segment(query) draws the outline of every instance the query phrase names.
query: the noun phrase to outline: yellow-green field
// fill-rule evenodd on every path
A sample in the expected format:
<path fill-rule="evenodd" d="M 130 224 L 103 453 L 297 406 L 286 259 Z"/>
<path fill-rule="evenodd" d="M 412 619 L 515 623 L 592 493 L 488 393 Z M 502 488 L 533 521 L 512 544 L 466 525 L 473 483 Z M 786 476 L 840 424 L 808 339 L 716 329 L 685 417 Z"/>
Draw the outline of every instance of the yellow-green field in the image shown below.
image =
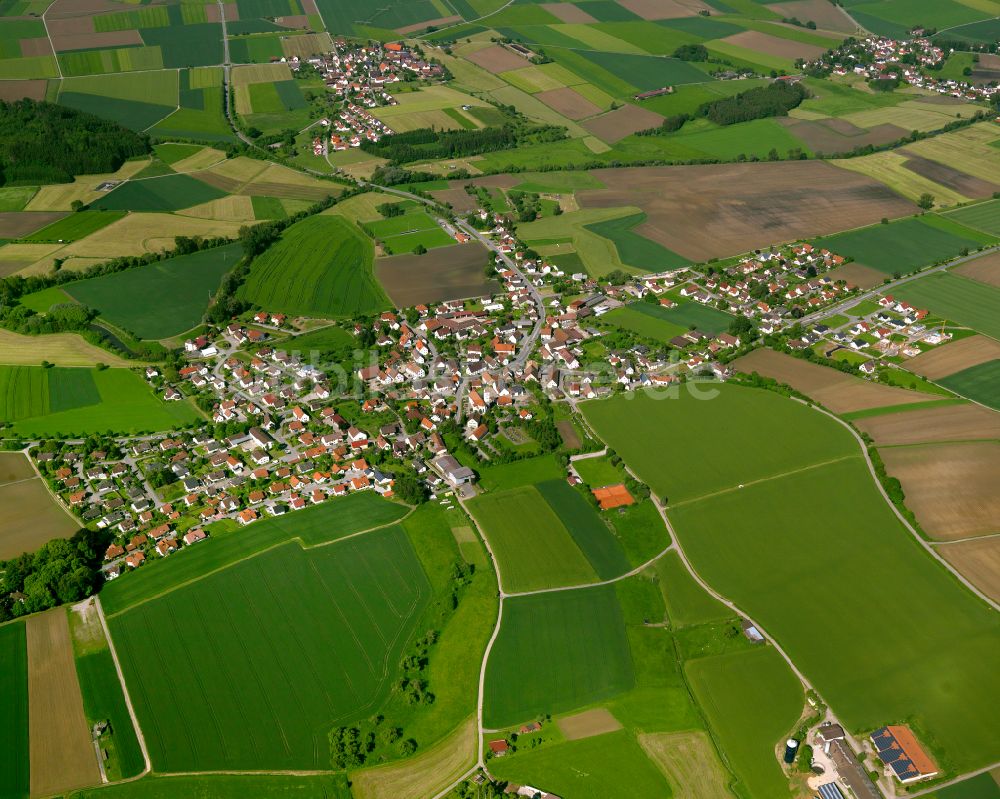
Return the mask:
<path fill-rule="evenodd" d="M 920 175 L 904 166 L 908 158 L 891 150 L 849 159 L 835 159 L 828 162 L 844 169 L 867 175 L 884 184 L 902 196 L 915 202 L 925 193 L 932 193 L 939 205 L 955 205 L 971 200 L 957 192 Z"/>

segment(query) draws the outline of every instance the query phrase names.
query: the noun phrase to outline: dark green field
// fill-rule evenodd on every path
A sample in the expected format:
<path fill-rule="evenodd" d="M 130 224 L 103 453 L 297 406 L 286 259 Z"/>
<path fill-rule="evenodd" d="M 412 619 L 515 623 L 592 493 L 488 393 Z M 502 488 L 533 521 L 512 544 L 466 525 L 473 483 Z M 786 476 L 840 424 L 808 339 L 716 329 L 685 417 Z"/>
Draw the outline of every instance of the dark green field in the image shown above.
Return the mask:
<path fill-rule="evenodd" d="M 279 241 L 254 261 L 249 278 L 240 291 L 243 297 L 258 306 L 272 312 L 321 317 L 353 316 L 383 310 L 389 306 L 388 300 L 372 274 L 373 252 L 372 241 L 343 217 L 318 215 L 302 220 L 286 230 Z"/>
<path fill-rule="evenodd" d="M 141 773 L 144 767 L 144 761 L 127 708 L 109 647 L 104 647 L 97 651 L 76 656 L 77 674 L 83 699 L 86 717 L 90 723 L 105 720 L 109 721 L 110 735 L 117 759 L 118 778 L 128 778 Z"/>
<path fill-rule="evenodd" d="M 0 397 L 6 397 L 9 405 L 0 404 L 7 415 L 2 417 L 14 422 L 13 433 L 30 437 L 72 437 L 106 432 L 133 433 L 161 431 L 188 424 L 200 418 L 193 405 L 187 402 L 166 402 L 153 393 L 140 376 L 124 368 L 107 369 L 22 367 L 0 366 Z"/>
<path fill-rule="evenodd" d="M 500 728 L 530 720 L 541 714 L 563 712 L 595 702 L 629 689 L 634 681 L 630 652 L 620 609 L 613 586 L 598 587 L 513 598 L 505 601 L 502 626 L 487 665 L 484 722 L 487 727 Z"/>
<path fill-rule="evenodd" d="M 72 799 L 189 799 L 194 796 L 203 799 L 305 799 L 352 799 L 346 776 L 340 774 L 312 776 L 261 775 L 250 776 L 218 775 L 171 777 L 148 776 L 136 782 L 104 786 L 71 794 Z"/>
<path fill-rule="evenodd" d="M 983 240 L 974 238 L 975 232 L 969 230 L 967 235 L 962 235 L 963 227 L 956 225 L 952 231 L 944 229 L 938 224 L 932 224 L 922 217 L 899 220 L 885 225 L 877 225 L 828 237 L 821 240 L 822 246 L 834 252 L 889 275 L 897 272 L 905 274 L 941 261 L 957 257 L 964 248 L 975 250 L 983 245 Z"/>
<path fill-rule="evenodd" d="M 649 239 L 634 232 L 634 228 L 646 221 L 646 213 L 640 213 L 616 219 L 587 225 L 587 229 L 613 242 L 623 264 L 641 269 L 652 271 L 662 271 L 690 265 L 690 261 Z"/>
<path fill-rule="evenodd" d="M 79 240 L 124 217 L 126 211 L 103 211 L 87 210 L 72 214 L 25 237 L 24 241 L 41 242 L 69 242 Z"/>
<path fill-rule="evenodd" d="M 398 673 L 400 659 L 430 594 L 430 586 L 406 534 L 398 525 L 381 531 L 307 551 L 294 542 L 279 546 L 114 617 L 110 624 L 155 768 L 162 771 L 326 769 L 330 767 L 329 730 L 372 715 L 386 699 Z M 166 675 L 186 675 L 186 679 L 165 679 Z"/>
<path fill-rule="evenodd" d="M 1000 411 L 1000 358 L 971 367 L 938 380 L 940 384 L 955 392 L 996 410 Z"/>
<path fill-rule="evenodd" d="M 25 623 L 18 621 L 0 627 L 0 795 L 7 799 L 26 799 L 29 792 L 29 764 L 27 660 Z"/>
<path fill-rule="evenodd" d="M 90 207 L 99 210 L 124 210 L 158 212 L 171 212 L 203 203 L 226 196 L 225 192 L 185 174 L 174 174 L 161 177 L 129 181 L 114 189 L 105 196 L 90 203 Z"/>
<path fill-rule="evenodd" d="M 277 544 L 298 540 L 305 546 L 314 546 L 399 520 L 406 514 L 406 507 L 383 499 L 372 493 L 360 493 L 305 509 L 292 515 L 264 519 L 246 528 L 231 529 L 225 532 L 210 528 L 211 539 L 184 551 L 182 555 L 145 564 L 141 577 L 127 577 L 105 584 L 101 592 L 102 605 L 109 616 L 121 613 L 139 604 L 154 599 L 187 582 L 221 570 Z"/>
<path fill-rule="evenodd" d="M 207 307 L 223 276 L 233 268 L 242 257 L 241 244 L 232 244 L 181 256 L 124 271 L 65 285 L 63 289 L 81 304 L 98 310 L 104 318 L 143 339 L 160 339 L 176 335 L 194 327 L 201 321 Z"/>
<path fill-rule="evenodd" d="M 639 55 L 590 51 L 582 51 L 580 55 L 622 80 L 634 86 L 641 91 L 653 90 L 669 85 L 707 82 L 712 78 L 704 72 L 679 59 Z"/>
<path fill-rule="evenodd" d="M 671 308 L 643 301 L 636 301 L 624 307 L 613 310 L 604 317 L 607 322 L 647 337 L 665 341 L 682 334 L 693 328 L 711 335 L 726 331 L 733 320 L 733 316 L 714 308 L 690 301 L 684 301 Z"/>
<path fill-rule="evenodd" d="M 629 571 L 631 567 L 620 542 L 613 535 L 596 511 L 579 492 L 563 479 L 538 483 L 535 487 L 557 515 L 589 562 L 602 580 L 619 576 Z"/>
<path fill-rule="evenodd" d="M 1000 288 L 946 272 L 938 272 L 901 285 L 894 289 L 894 296 L 910 303 L 919 308 L 927 308 L 933 314 L 972 328 L 991 337 L 1000 339 Z"/>

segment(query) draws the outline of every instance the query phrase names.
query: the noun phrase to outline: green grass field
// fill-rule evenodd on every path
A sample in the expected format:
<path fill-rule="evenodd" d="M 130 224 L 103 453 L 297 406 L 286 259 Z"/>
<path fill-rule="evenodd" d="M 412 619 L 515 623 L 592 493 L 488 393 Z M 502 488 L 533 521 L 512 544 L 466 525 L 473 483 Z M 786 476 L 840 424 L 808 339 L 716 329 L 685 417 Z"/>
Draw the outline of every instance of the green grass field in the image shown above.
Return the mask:
<path fill-rule="evenodd" d="M 484 465 L 479 469 L 480 479 L 479 484 L 487 491 L 497 491 L 529 485 L 541 481 L 564 478 L 565 471 L 553 455 L 546 455 L 501 465 Z"/>
<path fill-rule="evenodd" d="M 714 308 L 689 301 L 679 302 L 675 307 L 669 308 L 643 301 L 636 301 L 622 308 L 615 309 L 603 317 L 608 323 L 653 339 L 665 341 L 687 332 L 693 327 L 705 333 L 713 335 L 726 331 L 733 320 L 733 316 Z"/>
<path fill-rule="evenodd" d="M 944 216 L 957 221 L 965 226 L 973 228 L 995 236 L 1000 236 L 1000 199 L 996 199 L 947 212 Z"/>
<path fill-rule="evenodd" d="M 814 411 L 769 392 L 734 385 L 696 384 L 679 388 L 679 393 L 662 391 L 635 392 L 610 399 L 581 403 L 582 413 L 600 436 L 649 484 L 658 497 L 666 496 L 671 504 L 702 496 L 855 453 L 855 444 Z M 725 418 L 726 425 L 709 424 L 708 418 Z M 696 457 L 697 452 L 718 453 L 712 458 Z M 760 434 L 763 425 L 772 425 L 766 437 Z M 754 453 L 752 458 L 743 457 L 748 452 Z"/>
<path fill-rule="evenodd" d="M 83 238 L 109 225 L 125 216 L 125 211 L 94 211 L 88 210 L 72 214 L 25 237 L 24 241 L 39 242 L 72 242 Z"/>
<path fill-rule="evenodd" d="M 774 748 L 794 727 L 802 710 L 804 697 L 800 684 L 776 650 L 770 647 L 760 647 L 753 650 L 697 659 L 687 663 L 685 669 L 692 689 L 711 727 L 721 744 L 738 779 L 737 795 L 778 799 L 792 795 L 786 778 L 774 754 Z"/>
<path fill-rule="evenodd" d="M 29 752 L 26 630 L 23 622 L 18 621 L 0 627 L 0 795 L 14 799 L 27 799 L 29 792 Z"/>
<path fill-rule="evenodd" d="M 110 650 L 106 645 L 96 651 L 76 655 L 76 667 L 87 720 L 92 724 L 99 721 L 108 721 L 110 730 L 102 740 L 102 747 L 114 749 L 114 779 L 133 777 L 142 772 L 145 764 L 127 708 Z"/>
<path fill-rule="evenodd" d="M 183 776 L 179 777 L 148 776 L 136 782 L 110 785 L 71 794 L 71 799 L 182 799 L 193 797 L 210 797 L 214 799 L 245 799 L 249 796 L 259 799 L 352 799 L 344 774 L 310 776 L 262 775 L 249 776 L 225 775 Z"/>
<path fill-rule="evenodd" d="M 469 502 L 469 508 L 489 541 L 497 559 L 503 587 L 509 593 L 594 582 L 598 579 L 593 568 L 554 510 L 533 486 L 524 486 L 475 498 Z"/>
<path fill-rule="evenodd" d="M 249 278 L 241 290 L 245 299 L 269 311 L 320 317 L 350 316 L 373 313 L 387 308 L 390 303 L 372 274 L 373 244 L 352 224 L 340 216 L 313 216 L 295 224 L 283 233 L 281 240 L 254 261 Z"/>
<path fill-rule="evenodd" d="M 122 210 L 160 212 L 170 212 L 197 205 L 226 196 L 225 192 L 185 174 L 172 174 L 164 176 L 140 180 L 131 180 L 117 187 L 103 197 L 91 202 L 89 207 L 100 210 Z"/>
<path fill-rule="evenodd" d="M 666 610 L 671 623 L 675 628 L 721 621 L 732 617 L 733 612 L 702 589 L 694 580 L 675 552 L 670 552 L 655 563 L 654 569 L 664 600 Z"/>
<path fill-rule="evenodd" d="M 587 229 L 612 241 L 616 248 L 622 263 L 640 269 L 652 271 L 662 271 L 690 265 L 690 261 L 673 252 L 654 241 L 634 232 L 634 228 L 646 221 L 646 213 L 641 213 L 587 225 Z"/>
<path fill-rule="evenodd" d="M 189 402 L 166 402 L 152 392 L 140 376 L 126 369 L 86 369 L 27 367 L 0 367 L 0 396 L 10 397 L 11 404 L 3 406 L 14 410 L 6 417 L 13 422 L 12 432 L 24 436 L 72 436 L 106 432 L 131 433 L 160 431 L 186 425 L 201 417 Z"/>
<path fill-rule="evenodd" d="M 562 797 L 577 799 L 651 799 L 672 796 L 670 785 L 662 773 L 651 761 L 633 737 L 623 730 L 597 736 L 524 751 L 490 763 L 490 770 L 497 778 L 521 784 L 545 786 L 545 790 Z"/>
<path fill-rule="evenodd" d="M 948 273 L 936 273 L 902 285 L 894 290 L 894 295 L 920 308 L 927 308 L 933 314 L 972 328 L 991 337 L 1000 339 L 1000 288 Z"/>
<path fill-rule="evenodd" d="M 996 410 L 1000 411 L 1000 358 L 974 366 L 940 379 L 936 382 L 955 392 Z"/>
<path fill-rule="evenodd" d="M 578 460 L 573 462 L 573 467 L 585 483 L 592 488 L 600 487 L 624 481 L 624 472 L 622 468 L 613 466 L 607 457 L 592 457 Z"/>
<path fill-rule="evenodd" d="M 629 571 L 631 567 L 622 545 L 614 536 L 597 511 L 577 489 L 570 486 L 564 478 L 536 484 L 537 491 L 560 519 L 601 580 L 619 576 Z"/>
<path fill-rule="evenodd" d="M 994 770 L 994 772 L 981 774 L 969 779 L 948 787 L 939 789 L 928 795 L 926 799 L 1000 799 L 1000 786 L 997 779 L 1000 773 Z"/>
<path fill-rule="evenodd" d="M 198 325 L 224 275 L 235 267 L 243 256 L 241 245 L 237 243 L 156 262 L 137 268 L 63 285 L 63 290 L 82 304 L 95 309 L 110 322 L 144 339 L 159 339 L 177 335 Z"/>
<path fill-rule="evenodd" d="M 671 440 L 691 429 L 699 433 L 702 441 L 683 448 L 689 470 L 709 453 L 722 474 L 749 452 L 761 453 L 762 467 L 776 435 L 789 436 L 783 445 L 785 468 L 777 473 L 748 475 L 744 487 L 711 494 L 718 476 L 700 471 L 703 497 L 671 507 L 668 512 L 686 554 L 702 578 L 757 619 L 782 645 L 849 727 L 860 732 L 897 719 L 909 721 L 946 769 L 966 770 L 983 764 L 990 756 L 988 708 L 1000 697 L 1000 677 L 985 665 L 1000 656 L 1000 621 L 925 553 L 899 523 L 877 490 L 851 435 L 832 420 L 789 399 L 771 393 L 772 402 L 758 407 L 751 437 L 737 440 L 732 432 L 747 423 L 728 417 L 728 446 L 707 432 L 726 406 L 692 399 L 642 415 L 645 423 Z M 837 587 L 836 614 L 827 615 L 820 627 L 810 610 L 817 564 L 822 562 L 824 578 Z M 648 434 L 640 438 L 642 449 L 656 450 L 661 460 L 670 462 L 668 446 L 651 447 Z M 629 460 L 624 443 L 613 437 L 610 442 Z M 641 475 L 653 464 L 635 462 Z M 879 618 L 893 619 L 892 624 L 877 624 Z M 953 677 L 942 683 L 942 673 Z"/>
<path fill-rule="evenodd" d="M 823 246 L 843 256 L 850 256 L 856 261 L 891 276 L 897 272 L 905 274 L 935 263 L 957 257 L 964 248 L 974 250 L 984 245 L 982 241 L 976 239 L 974 231 L 969 231 L 969 235 L 960 235 L 962 228 L 956 224 L 957 231 L 945 230 L 925 216 L 900 220 L 884 225 L 877 225 L 820 239 Z"/>
<path fill-rule="evenodd" d="M 619 605 L 612 585 L 587 589 L 541 594 L 505 600 L 502 625 L 487 666 L 484 722 L 487 727 L 499 728 L 527 721 L 541 714 L 564 712 L 613 696 L 631 688 L 634 681 L 629 646 Z"/>
<path fill-rule="evenodd" d="M 410 252 L 420 244 L 428 249 L 454 244 L 455 242 L 437 223 L 431 216 L 421 210 L 413 210 L 398 216 L 367 223 L 363 226 L 381 243 L 387 254 L 398 254 Z"/>
<path fill-rule="evenodd" d="M 167 771 L 230 769 L 329 769 L 328 733 L 332 728 L 372 715 L 390 694 L 402 655 L 431 590 L 407 535 L 398 526 L 306 552 L 296 543 L 285 544 L 179 589 L 173 596 L 156 599 L 112 619 L 111 628 L 155 767 Z M 165 680 L 164 674 L 190 674 L 191 680 Z"/>
<path fill-rule="evenodd" d="M 101 592 L 102 605 L 109 616 L 121 613 L 133 607 L 159 597 L 189 582 L 222 570 L 275 546 L 296 540 L 309 547 L 334 541 L 349 535 L 400 520 L 406 513 L 406 507 L 383 499 L 372 493 L 360 493 L 305 509 L 290 515 L 266 518 L 246 528 L 210 529 L 210 540 L 185 550 L 176 557 L 148 562 L 144 566 L 140 577 L 124 577 L 105 585 Z"/>

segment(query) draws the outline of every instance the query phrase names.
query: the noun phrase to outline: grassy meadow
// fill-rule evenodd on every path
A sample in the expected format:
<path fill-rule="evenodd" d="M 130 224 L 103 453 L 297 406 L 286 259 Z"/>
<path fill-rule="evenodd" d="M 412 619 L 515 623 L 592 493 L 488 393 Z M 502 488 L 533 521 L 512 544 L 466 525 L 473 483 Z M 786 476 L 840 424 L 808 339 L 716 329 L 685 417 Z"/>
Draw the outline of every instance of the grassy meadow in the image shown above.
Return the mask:
<path fill-rule="evenodd" d="M 994 338 L 1000 338 L 1000 288 L 988 285 L 949 273 L 936 273 L 902 285 L 894 290 L 894 295 L 920 308 L 926 308 L 933 314 L 972 328 Z"/>

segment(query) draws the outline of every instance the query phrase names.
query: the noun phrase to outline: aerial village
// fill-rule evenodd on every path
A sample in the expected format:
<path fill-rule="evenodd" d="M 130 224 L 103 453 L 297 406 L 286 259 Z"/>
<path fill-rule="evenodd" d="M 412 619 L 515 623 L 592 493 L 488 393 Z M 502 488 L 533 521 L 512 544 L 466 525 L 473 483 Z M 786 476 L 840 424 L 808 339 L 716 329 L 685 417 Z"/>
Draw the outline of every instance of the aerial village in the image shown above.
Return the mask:
<path fill-rule="evenodd" d="M 169 402 L 191 397 L 210 413 L 212 424 L 180 434 L 40 445 L 34 455 L 56 494 L 86 524 L 115 531 L 118 539 L 108 548 L 105 569 L 108 580 L 205 539 L 207 524 L 224 520 L 241 527 L 363 490 L 398 497 L 402 483 L 447 502 L 450 491 L 472 496 L 476 463 L 518 456 L 509 443 L 551 421 L 551 405 L 698 379 L 727 379 L 733 375 L 728 362 L 749 348 L 756 336 L 779 336 L 788 349 L 821 348 L 827 357 L 846 349 L 864 376 L 878 380 L 883 358 L 897 362 L 943 342 L 950 336 L 922 324 L 926 313 L 886 294 L 863 316 L 841 316 L 837 327 L 822 321 L 860 291 L 827 275 L 846 259 L 808 243 L 756 251 L 731 263 L 630 277 L 618 286 L 580 273 L 568 275 L 544 259 L 529 258 L 505 216 L 480 208 L 471 214 L 492 254 L 500 294 L 383 313 L 373 320 L 344 325 L 368 360 L 345 367 L 297 350 L 292 335 L 314 324 L 261 310 L 184 342 L 183 365 L 169 376 L 153 366 L 144 370 L 147 381 Z M 693 328 L 668 342 L 635 340 L 627 347 L 605 347 L 602 315 L 637 301 L 667 307 L 691 301 L 729 312 L 744 324 L 713 336 Z M 596 499 L 611 508 L 625 499 L 612 495 Z"/>
<path fill-rule="evenodd" d="M 896 81 L 937 93 L 974 102 L 992 102 L 1000 90 L 995 82 L 976 82 L 933 76 L 933 70 L 941 68 L 949 53 L 922 35 L 922 29 L 914 29 L 912 39 L 900 40 L 878 36 L 870 36 L 861 40 L 847 39 L 841 47 L 813 61 L 803 63 L 806 68 L 828 71 L 837 76 L 858 75 L 870 81 Z"/>
<path fill-rule="evenodd" d="M 343 103 L 335 119 L 324 118 L 318 123 L 325 133 L 313 138 L 313 154 L 319 156 L 360 146 L 363 140 L 377 142 L 384 136 L 393 134 L 394 130 L 370 113 L 370 109 L 398 104 L 391 91 L 394 86 L 411 79 L 429 80 L 440 79 L 445 73 L 441 66 L 423 59 L 406 44 L 371 42 L 364 45 L 338 38 L 334 43 L 334 50 L 327 54 L 308 59 L 308 63 L 321 73 L 330 93 Z M 293 58 L 292 69 L 298 69 L 299 61 Z"/>

